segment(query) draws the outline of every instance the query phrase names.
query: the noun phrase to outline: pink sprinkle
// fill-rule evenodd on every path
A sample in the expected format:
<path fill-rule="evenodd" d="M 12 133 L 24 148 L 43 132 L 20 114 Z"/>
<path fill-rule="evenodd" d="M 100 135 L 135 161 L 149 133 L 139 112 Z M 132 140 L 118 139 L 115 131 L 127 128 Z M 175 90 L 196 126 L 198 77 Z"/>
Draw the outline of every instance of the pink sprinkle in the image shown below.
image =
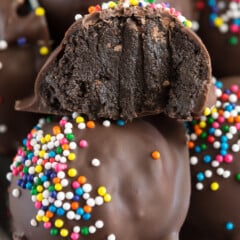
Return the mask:
<path fill-rule="evenodd" d="M 24 175 L 23 171 L 22 173 L 21 171 L 19 174 L 20 177 L 23 177 Z"/>
<path fill-rule="evenodd" d="M 79 145 L 81 148 L 86 148 L 88 146 L 88 142 L 85 140 L 80 140 Z"/>
<path fill-rule="evenodd" d="M 225 119 L 223 116 L 219 116 L 218 119 L 219 124 L 220 123 L 224 123 Z"/>
<path fill-rule="evenodd" d="M 40 209 L 42 205 L 40 201 L 36 201 L 35 204 L 35 208 Z"/>
<path fill-rule="evenodd" d="M 79 234 L 78 233 L 74 233 L 74 231 L 71 235 L 71 239 L 74 240 L 78 240 L 79 238 Z"/>
<path fill-rule="evenodd" d="M 45 222 L 43 225 L 45 229 L 47 229 L 51 228 L 51 222 Z"/>
<path fill-rule="evenodd" d="M 19 175 L 18 174 L 18 170 L 15 168 L 12 169 L 12 174 L 15 176 Z"/>
<path fill-rule="evenodd" d="M 235 33 L 238 32 L 239 27 L 237 27 L 239 26 L 235 24 L 231 24 L 230 27 L 231 32 Z"/>
<path fill-rule="evenodd" d="M 37 155 L 36 157 L 35 155 L 32 159 L 33 164 L 34 163 L 37 163 L 38 159 Z"/>
<path fill-rule="evenodd" d="M 240 123 L 236 123 L 235 126 L 237 129 L 238 130 L 240 130 Z"/>
<path fill-rule="evenodd" d="M 65 125 L 67 122 L 67 120 L 63 119 L 61 119 L 59 123 L 61 127 L 62 126 L 66 126 Z"/>
<path fill-rule="evenodd" d="M 230 89 L 233 93 L 237 93 L 237 92 L 239 89 L 238 85 L 232 85 L 230 88 Z"/>
<path fill-rule="evenodd" d="M 62 138 L 60 141 L 60 143 L 61 145 L 69 143 L 67 142 L 69 141 L 65 138 Z"/>
<path fill-rule="evenodd" d="M 233 156 L 231 154 L 227 154 L 224 158 L 224 161 L 227 163 L 231 163 L 233 160 Z"/>
<path fill-rule="evenodd" d="M 150 4 L 149 7 L 153 9 L 156 9 L 156 5 L 154 4 Z"/>
<path fill-rule="evenodd" d="M 221 155 L 216 155 L 216 160 L 219 162 L 223 162 L 223 156 Z"/>
<path fill-rule="evenodd" d="M 72 183 L 72 187 L 75 189 L 79 187 L 80 187 L 80 185 L 78 181 L 73 181 Z"/>
<path fill-rule="evenodd" d="M 67 169 L 67 165 L 62 163 L 55 163 L 57 164 L 53 164 L 55 165 L 53 166 L 55 171 L 57 172 L 62 171 Z"/>
<path fill-rule="evenodd" d="M 219 128 L 219 123 L 217 122 L 213 122 L 212 125 L 213 128 Z"/>

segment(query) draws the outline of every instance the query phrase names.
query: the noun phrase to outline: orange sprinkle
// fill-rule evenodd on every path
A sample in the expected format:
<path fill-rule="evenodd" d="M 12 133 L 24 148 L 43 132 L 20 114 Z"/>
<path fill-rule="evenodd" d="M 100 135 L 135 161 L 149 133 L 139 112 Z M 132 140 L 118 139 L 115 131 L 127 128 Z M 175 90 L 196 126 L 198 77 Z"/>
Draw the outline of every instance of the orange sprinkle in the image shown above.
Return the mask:
<path fill-rule="evenodd" d="M 61 128 L 60 127 L 56 125 L 57 126 L 54 126 L 52 130 L 54 135 L 56 135 L 60 133 L 61 133 Z"/>
<path fill-rule="evenodd" d="M 223 115 L 224 114 L 224 110 L 223 109 L 219 109 L 218 112 L 219 115 Z"/>
<path fill-rule="evenodd" d="M 80 184 L 82 184 L 86 183 L 87 180 L 85 176 L 79 176 L 77 180 Z"/>
<path fill-rule="evenodd" d="M 188 144 L 187 144 L 189 149 L 190 149 L 194 148 L 195 145 L 193 141 L 189 141 Z"/>
<path fill-rule="evenodd" d="M 197 136 L 201 135 L 202 131 L 201 129 L 196 129 L 195 131 L 196 135 L 199 135 Z"/>
<path fill-rule="evenodd" d="M 234 120 L 233 116 L 231 116 L 226 120 L 230 123 L 233 123 L 234 121 Z"/>
<path fill-rule="evenodd" d="M 31 135 L 32 134 L 36 133 L 36 129 L 32 129 L 31 131 Z"/>
<path fill-rule="evenodd" d="M 160 159 L 160 152 L 158 151 L 153 151 L 151 155 L 154 160 L 156 160 Z"/>
<path fill-rule="evenodd" d="M 48 218 L 52 218 L 54 214 L 50 211 L 48 211 L 47 210 L 46 215 Z"/>
<path fill-rule="evenodd" d="M 95 6 L 91 6 L 88 8 L 88 12 L 91 13 L 95 12 L 96 11 Z"/>
<path fill-rule="evenodd" d="M 71 208 L 74 210 L 78 209 L 79 207 L 79 203 L 77 202 L 72 202 L 71 204 Z"/>
<path fill-rule="evenodd" d="M 60 178 L 56 177 L 54 178 L 53 179 L 53 183 L 55 184 L 60 183 Z"/>
<path fill-rule="evenodd" d="M 83 208 L 86 213 L 88 213 L 92 212 L 92 207 L 88 206 L 90 205 L 85 205 Z"/>
<path fill-rule="evenodd" d="M 88 121 L 87 124 L 87 128 L 91 128 L 91 129 L 95 128 L 95 122 L 93 121 Z"/>
<path fill-rule="evenodd" d="M 68 144 L 64 144 L 61 146 L 63 150 L 69 150 L 69 145 Z"/>
<path fill-rule="evenodd" d="M 235 122 L 238 123 L 240 122 L 240 116 L 236 116 L 235 118 Z"/>

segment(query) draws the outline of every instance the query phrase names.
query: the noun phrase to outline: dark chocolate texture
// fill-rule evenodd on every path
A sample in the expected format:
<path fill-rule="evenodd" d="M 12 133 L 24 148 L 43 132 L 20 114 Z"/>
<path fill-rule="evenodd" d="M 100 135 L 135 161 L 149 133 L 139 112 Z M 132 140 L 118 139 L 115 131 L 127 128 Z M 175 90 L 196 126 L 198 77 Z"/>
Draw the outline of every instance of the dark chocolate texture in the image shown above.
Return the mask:
<path fill-rule="evenodd" d="M 35 98 L 33 102 L 25 101 L 16 105 L 17 109 L 57 114 L 68 114 L 75 111 L 86 115 L 93 120 L 103 117 L 113 119 L 121 118 L 130 120 L 136 117 L 164 112 L 171 117 L 181 119 L 191 119 L 192 115 L 197 115 L 202 111 L 210 85 L 210 60 L 207 52 L 200 40 L 191 30 L 183 26 L 166 8 L 134 7 L 124 8 L 118 6 L 114 9 L 108 9 L 88 15 L 71 26 L 61 44 L 48 60 L 37 77 L 35 88 Z"/>
<path fill-rule="evenodd" d="M 240 196 L 239 191 L 240 181 L 240 150 L 239 125 L 240 121 L 239 117 L 240 109 L 240 77 L 230 77 L 224 79 L 216 84 L 217 88 L 216 94 L 218 97 L 215 110 L 210 115 L 201 117 L 201 119 L 190 124 L 190 157 L 192 181 L 192 188 L 189 212 L 180 234 L 180 240 L 236 240 L 240 238 L 239 221 L 240 221 L 239 206 Z"/>
<path fill-rule="evenodd" d="M 14 110 L 15 101 L 20 98 L 26 97 L 33 91 L 34 81 L 38 71 L 47 57 L 39 53 L 41 47 L 47 47 L 49 51 L 49 37 L 46 22 L 44 16 L 37 16 L 32 9 L 30 11 L 27 2 L 21 4 L 19 1 L 5 0 L 0 1 L 0 21 L 1 25 L 0 30 L 0 155 L 10 155 L 16 152 L 17 147 L 29 128 L 31 128 L 39 117 L 32 114 L 18 112 Z"/>
<path fill-rule="evenodd" d="M 136 119 L 129 123 L 118 122 L 108 125 L 106 121 L 101 124 L 95 122 L 95 128 L 92 128 L 93 124 L 86 121 L 82 121 L 77 118 L 67 121 L 63 118 L 59 123 L 57 119 L 50 123 L 40 124 L 29 136 L 23 147 L 23 151 L 19 151 L 11 167 L 13 176 L 9 193 L 13 227 L 13 240 L 66 239 L 60 236 L 63 228 L 68 230 L 67 240 L 71 235 L 75 225 L 84 229 L 84 226 L 98 226 L 95 233 L 90 233 L 86 235 L 79 233 L 79 239 L 109 239 L 128 240 L 132 239 L 145 240 L 177 240 L 179 231 L 187 212 L 189 201 L 190 189 L 188 155 L 185 132 L 183 124 L 162 115 L 140 119 Z M 36 215 L 44 212 L 53 211 L 52 205 L 56 204 L 57 208 L 65 208 L 66 203 L 73 203 L 75 198 L 68 199 L 70 191 L 77 195 L 76 188 L 71 187 L 79 176 L 85 176 L 92 189 L 89 193 L 91 199 L 96 199 L 99 186 L 103 186 L 111 197 L 111 201 L 96 204 L 92 207 L 91 218 L 83 221 L 83 217 L 77 221 L 67 217 L 68 212 L 72 211 L 78 214 L 78 210 L 69 209 L 62 215 L 56 210 L 50 220 L 51 225 L 50 229 L 45 229 L 42 222 L 37 222 L 37 227 L 31 226 L 30 222 L 36 223 Z M 54 236 L 49 235 L 57 219 L 63 220 L 64 224 L 58 228 L 58 233 Z M 67 179 L 69 184 L 61 189 L 57 188 L 55 176 L 60 177 L 59 170 L 63 168 L 61 175 L 61 185 Z M 84 192 L 78 201 L 81 207 L 91 202 L 84 199 L 86 186 L 81 185 Z M 58 150 L 71 146 L 69 142 L 76 142 L 76 148 L 69 147 L 70 153 L 67 154 Z M 41 160 L 41 156 L 35 155 L 37 148 L 40 154 L 43 148 L 47 157 Z M 76 176 L 69 177 L 69 169 L 77 169 Z M 57 147 L 59 141 L 59 147 L 45 148 L 44 145 L 50 147 L 52 140 Z M 37 209 L 41 204 L 32 201 L 37 198 L 45 206 Z M 44 182 L 50 182 L 54 187 L 51 191 Z M 68 160 L 73 152 L 76 156 L 75 160 Z M 103 221 L 104 225 L 101 229 L 96 221 Z M 58 140 L 61 132 L 66 140 Z M 65 170 L 63 158 L 64 154 L 67 159 Z M 50 158 L 56 150 L 59 156 Z M 44 196 L 42 199 L 37 197 L 40 193 Z M 61 204 L 56 203 L 55 199 L 60 199 Z M 91 128 L 83 128 L 84 124 Z M 60 191 L 62 197 L 57 197 Z M 72 138 L 67 134 L 74 134 Z M 29 150 L 26 154 L 25 146 Z M 51 201 L 46 205 L 46 200 Z M 35 184 L 31 181 L 35 178 Z M 33 169 L 37 170 L 32 173 Z M 36 192 L 37 188 L 40 192 Z"/>

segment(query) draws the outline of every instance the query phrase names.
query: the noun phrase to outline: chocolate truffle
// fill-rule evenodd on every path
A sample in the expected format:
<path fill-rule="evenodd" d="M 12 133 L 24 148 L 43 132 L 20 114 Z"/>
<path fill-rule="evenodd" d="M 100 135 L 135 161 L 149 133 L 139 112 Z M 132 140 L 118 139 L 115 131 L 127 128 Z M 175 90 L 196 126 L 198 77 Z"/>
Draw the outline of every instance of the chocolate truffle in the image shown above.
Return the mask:
<path fill-rule="evenodd" d="M 46 57 L 49 50 L 49 37 L 46 23 L 42 8 L 38 7 L 35 9 L 29 9 L 30 6 L 27 0 L 24 4 L 19 1 L 7 0 L 1 0 L 0 5 L 0 21 L 1 25 L 0 30 L 0 155 L 10 155 L 16 152 L 19 143 L 25 135 L 28 130 L 34 125 L 39 116 L 34 119 L 33 114 L 18 112 L 14 111 L 15 100 L 25 97 L 33 91 L 34 81 L 38 71 Z"/>
<path fill-rule="evenodd" d="M 103 4 L 101 8 L 74 23 L 67 32 L 60 46 L 55 50 L 41 70 L 36 81 L 34 99 L 17 103 L 16 108 L 32 111 L 55 114 L 63 113 L 68 114 L 75 111 L 86 115 L 91 119 L 105 118 L 131 120 L 136 117 L 163 112 L 172 118 L 185 119 L 191 119 L 193 115 L 201 114 L 210 86 L 211 73 L 210 60 L 207 52 L 200 39 L 188 28 L 184 26 L 190 24 L 188 20 L 174 9 L 168 8 L 166 4 L 151 4 L 144 2 L 137 2 L 137 6 L 126 3 L 118 3 L 110 2 Z"/>
<path fill-rule="evenodd" d="M 9 191 L 10 206 L 13 226 L 13 240 L 88 239 L 106 239 L 111 240 L 115 239 L 162 240 L 177 240 L 179 230 L 185 218 L 189 202 L 190 192 L 190 178 L 185 130 L 183 124 L 162 115 L 133 120 L 130 124 L 120 120 L 115 122 L 106 120 L 99 122 L 89 121 L 74 113 L 72 119 L 63 117 L 58 120 L 41 120 L 37 126 L 30 132 L 18 152 L 11 166 L 11 171 L 7 178 L 12 179 Z"/>
<path fill-rule="evenodd" d="M 240 196 L 239 192 L 240 182 L 240 140 L 239 136 L 240 124 L 240 77 L 229 77 L 216 82 L 216 94 L 217 98 L 216 107 L 210 111 L 206 110 L 204 115 L 200 119 L 189 124 L 189 139 L 190 158 L 192 181 L 192 192 L 191 196 L 190 207 L 186 221 L 182 230 L 180 239 L 185 240 L 210 240 L 214 239 L 221 240 L 235 240 L 240 238 L 240 232 L 239 225 L 240 219 L 239 206 Z"/>
<path fill-rule="evenodd" d="M 199 24 L 199 31 L 197 32 L 206 46 L 208 50 L 211 57 L 213 70 L 213 74 L 217 77 L 222 77 L 240 75 L 239 61 L 240 55 L 240 19 L 239 21 L 240 13 L 240 8 L 239 1 L 229 0 L 215 0 L 211 1 L 205 0 L 198 0 L 196 4 L 196 8 L 199 14 L 198 20 Z"/>

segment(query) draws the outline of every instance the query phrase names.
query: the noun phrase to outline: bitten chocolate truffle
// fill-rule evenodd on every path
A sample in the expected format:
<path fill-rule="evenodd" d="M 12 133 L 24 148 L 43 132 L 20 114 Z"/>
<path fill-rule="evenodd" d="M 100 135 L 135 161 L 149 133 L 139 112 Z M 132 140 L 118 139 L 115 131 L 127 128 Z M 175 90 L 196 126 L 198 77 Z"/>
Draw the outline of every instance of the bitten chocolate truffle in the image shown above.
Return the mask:
<path fill-rule="evenodd" d="M 106 239 L 111 240 L 115 239 L 162 240 L 177 240 L 179 231 L 187 212 L 190 194 L 190 178 L 185 130 L 182 124 L 165 116 L 161 115 L 136 119 L 129 123 L 119 120 L 115 122 L 107 120 L 100 122 L 89 121 L 74 113 L 72 120 L 64 117 L 57 120 L 42 120 L 31 130 L 17 154 L 7 178 L 12 179 L 9 191 L 10 206 L 12 217 L 13 240 L 52 240 L 69 239 L 73 240 L 84 239 Z"/>
<path fill-rule="evenodd" d="M 97 119 L 102 118 L 131 120 L 136 117 L 163 112 L 172 118 L 185 119 L 191 119 L 193 115 L 201 114 L 210 86 L 210 77 L 211 73 L 210 60 L 207 52 L 201 41 L 186 25 L 190 25 L 189 21 L 174 9 L 168 8 L 166 4 L 151 4 L 144 2 L 137 4 L 138 6 L 121 3 L 103 3 L 101 8 L 77 21 L 67 32 L 61 44 L 51 56 L 40 72 L 36 81 L 34 99 L 17 103 L 16 108 L 32 111 L 55 114 L 63 113 L 68 114 L 75 111 L 86 115 L 91 119 Z"/>
<path fill-rule="evenodd" d="M 240 50 L 240 19 L 239 21 L 240 13 L 240 8 L 239 1 L 229 0 L 216 0 L 212 1 L 206 0 L 198 0 L 196 3 L 196 9 L 199 15 L 198 19 L 199 25 L 198 35 L 199 35 L 206 46 L 208 50 L 211 57 L 213 70 L 213 74 L 217 77 L 235 76 L 240 74 L 239 62 Z"/>
<path fill-rule="evenodd" d="M 189 124 L 189 139 L 190 158 L 192 181 L 192 189 L 190 207 L 186 221 L 181 231 L 180 239 L 185 240 L 210 240 L 214 239 L 221 240 L 235 240 L 240 238 L 240 233 L 239 224 L 240 220 L 239 207 L 240 196 L 239 192 L 240 180 L 240 140 L 239 136 L 240 124 L 240 77 L 230 77 L 215 82 L 217 100 L 216 107 L 209 111 L 208 109 L 200 119 Z"/>
<path fill-rule="evenodd" d="M 49 36 L 43 10 L 40 6 L 35 9 L 31 9 L 28 1 L 22 3 L 19 1 L 5 0 L 1 0 L 0 5 L 0 21 L 1 25 L 0 30 L 0 155 L 11 156 L 15 153 L 22 139 L 26 133 L 36 122 L 39 116 L 34 117 L 33 114 L 18 112 L 14 110 L 15 101 L 20 98 L 26 97 L 33 92 L 34 85 L 34 81 L 38 71 L 46 58 L 47 53 L 50 51 L 49 44 Z"/>

